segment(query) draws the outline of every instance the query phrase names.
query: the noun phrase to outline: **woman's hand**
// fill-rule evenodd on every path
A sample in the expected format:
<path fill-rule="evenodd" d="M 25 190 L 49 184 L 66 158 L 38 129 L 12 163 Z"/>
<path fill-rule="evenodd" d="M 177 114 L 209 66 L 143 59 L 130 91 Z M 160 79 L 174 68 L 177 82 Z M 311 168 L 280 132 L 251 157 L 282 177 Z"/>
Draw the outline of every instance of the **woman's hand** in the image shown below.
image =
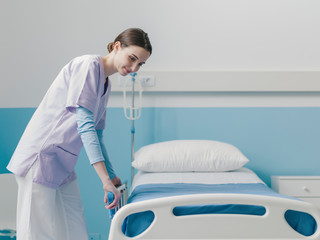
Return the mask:
<path fill-rule="evenodd" d="M 116 188 L 113 183 L 109 180 L 103 186 L 104 192 L 105 190 L 104 203 L 107 204 L 108 200 L 107 201 L 107 196 L 108 192 L 112 192 L 114 196 L 114 198 L 113 202 L 108 205 L 104 206 L 108 209 L 112 209 L 118 206 L 119 199 L 121 198 L 121 194 Z"/>
<path fill-rule="evenodd" d="M 107 204 L 107 196 L 108 192 L 112 192 L 114 196 L 114 201 L 110 204 L 105 207 L 108 209 L 112 209 L 116 207 L 117 207 L 121 194 L 116 188 L 114 184 L 110 179 L 105 165 L 104 161 L 102 161 L 100 162 L 94 163 L 93 166 L 95 169 L 98 175 L 101 180 L 105 194 L 104 199 L 104 203 Z M 118 178 L 114 181 L 117 183 L 121 182 L 121 180 L 117 177 Z"/>
<path fill-rule="evenodd" d="M 118 187 L 122 185 L 121 180 L 119 177 L 115 176 L 111 181 L 115 187 Z"/>

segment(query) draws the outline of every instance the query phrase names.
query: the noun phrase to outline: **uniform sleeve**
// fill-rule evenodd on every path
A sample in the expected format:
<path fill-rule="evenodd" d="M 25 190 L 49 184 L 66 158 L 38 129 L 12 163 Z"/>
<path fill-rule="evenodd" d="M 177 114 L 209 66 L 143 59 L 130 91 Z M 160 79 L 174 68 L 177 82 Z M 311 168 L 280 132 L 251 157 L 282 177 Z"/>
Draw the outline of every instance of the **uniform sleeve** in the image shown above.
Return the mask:
<path fill-rule="evenodd" d="M 106 123 L 106 118 L 107 108 L 105 108 L 104 112 L 100 120 L 96 126 L 97 131 L 98 130 L 105 129 Z M 111 88 L 111 83 L 108 77 L 107 80 L 107 86 L 106 92 L 108 92 L 107 90 L 109 90 L 110 92 Z M 109 95 L 106 93 L 105 93 L 105 94 Z"/>
<path fill-rule="evenodd" d="M 75 112 L 77 107 L 81 106 L 87 109 L 93 113 L 95 112 L 96 105 L 97 101 L 100 82 L 100 70 L 99 63 L 93 59 L 82 59 L 78 60 L 75 60 L 73 64 L 69 67 L 71 68 L 69 81 L 69 86 L 67 98 L 66 108 L 71 112 Z"/>

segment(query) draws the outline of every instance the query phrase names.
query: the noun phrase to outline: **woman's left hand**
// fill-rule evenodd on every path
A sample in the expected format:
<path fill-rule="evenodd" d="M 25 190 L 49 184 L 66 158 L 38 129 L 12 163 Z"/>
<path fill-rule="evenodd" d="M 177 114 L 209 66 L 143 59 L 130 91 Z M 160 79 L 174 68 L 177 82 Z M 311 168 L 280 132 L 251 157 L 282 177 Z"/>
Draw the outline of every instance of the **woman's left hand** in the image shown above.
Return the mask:
<path fill-rule="evenodd" d="M 121 180 L 119 177 L 115 176 L 111 181 L 115 187 L 118 187 L 122 185 Z"/>

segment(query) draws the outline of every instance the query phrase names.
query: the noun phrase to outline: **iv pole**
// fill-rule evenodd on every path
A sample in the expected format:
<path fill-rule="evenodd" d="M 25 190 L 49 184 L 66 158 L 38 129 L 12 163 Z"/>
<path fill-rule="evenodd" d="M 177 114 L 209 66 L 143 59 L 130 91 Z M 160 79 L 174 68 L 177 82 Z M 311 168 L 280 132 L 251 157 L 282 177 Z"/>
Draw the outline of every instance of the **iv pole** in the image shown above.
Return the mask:
<path fill-rule="evenodd" d="M 131 185 L 132 185 L 134 173 L 134 170 L 132 166 L 132 162 L 134 161 L 134 138 L 135 130 L 134 121 L 140 118 L 141 114 L 142 98 L 142 85 L 140 81 L 135 81 L 136 73 L 131 73 L 132 89 L 132 93 L 131 106 L 126 104 L 126 97 L 127 87 L 129 83 L 129 77 L 125 82 L 123 92 L 123 102 L 124 114 L 127 119 L 131 120 Z M 116 209 L 113 209 L 109 211 L 109 215 L 110 219 L 112 219 L 116 211 L 123 205 L 123 200 L 125 204 L 127 200 L 127 187 L 124 184 L 117 189 L 120 191 L 125 191 L 126 193 L 122 195 L 119 205 Z M 135 83 L 137 83 L 139 87 L 139 104 L 136 108 L 135 103 Z M 114 200 L 114 196 L 112 192 L 108 192 L 107 196 L 109 205 Z M 128 115 L 128 111 L 129 109 L 129 113 Z"/>
<path fill-rule="evenodd" d="M 132 90 L 131 94 L 132 94 L 131 102 L 131 106 L 128 106 L 126 102 L 126 91 L 127 86 L 129 83 L 128 78 L 124 86 L 123 95 L 124 99 L 123 100 L 125 117 L 130 120 L 131 120 L 131 185 L 133 181 L 134 171 L 134 170 L 132 166 L 132 162 L 134 161 L 134 143 L 135 127 L 135 123 L 134 121 L 140 118 L 141 114 L 142 98 L 142 86 L 140 80 L 136 81 L 136 77 L 137 73 L 131 73 Z M 139 102 L 137 108 L 135 105 L 135 84 L 138 84 L 139 88 Z M 128 115 L 128 111 L 129 109 L 129 113 Z"/>

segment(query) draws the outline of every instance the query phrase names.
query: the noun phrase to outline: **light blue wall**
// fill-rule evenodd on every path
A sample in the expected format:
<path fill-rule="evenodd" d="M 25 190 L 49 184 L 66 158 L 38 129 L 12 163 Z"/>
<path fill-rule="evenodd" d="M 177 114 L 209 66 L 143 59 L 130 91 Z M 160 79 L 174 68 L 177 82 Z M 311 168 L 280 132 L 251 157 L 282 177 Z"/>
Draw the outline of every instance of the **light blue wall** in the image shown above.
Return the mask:
<path fill-rule="evenodd" d="M 227 142 L 236 146 L 251 160 L 246 166 L 253 170 L 270 186 L 270 175 L 280 174 L 285 175 L 320 175 L 319 147 L 320 143 L 320 108 L 303 108 L 294 107 L 290 108 L 147 108 L 143 109 L 142 117 L 136 123 L 136 150 L 145 144 L 174 139 L 209 139 Z M 102 239 L 107 239 L 109 224 L 107 212 L 104 208 L 102 187 L 100 181 L 88 161 L 84 151 L 82 151 L 77 166 L 77 171 L 89 232 L 101 234 Z M 122 180 L 130 180 L 130 152 L 131 142 L 130 133 L 131 121 L 124 119 L 122 108 L 109 108 L 107 115 L 107 128 L 104 135 L 107 148 L 115 168 Z M 7 172 L 5 168 L 25 128 L 35 109 L 31 108 L 23 108 L 7 109 L 0 109 L 1 128 L 0 141 L 0 154 L 1 158 L 0 173 Z"/>

